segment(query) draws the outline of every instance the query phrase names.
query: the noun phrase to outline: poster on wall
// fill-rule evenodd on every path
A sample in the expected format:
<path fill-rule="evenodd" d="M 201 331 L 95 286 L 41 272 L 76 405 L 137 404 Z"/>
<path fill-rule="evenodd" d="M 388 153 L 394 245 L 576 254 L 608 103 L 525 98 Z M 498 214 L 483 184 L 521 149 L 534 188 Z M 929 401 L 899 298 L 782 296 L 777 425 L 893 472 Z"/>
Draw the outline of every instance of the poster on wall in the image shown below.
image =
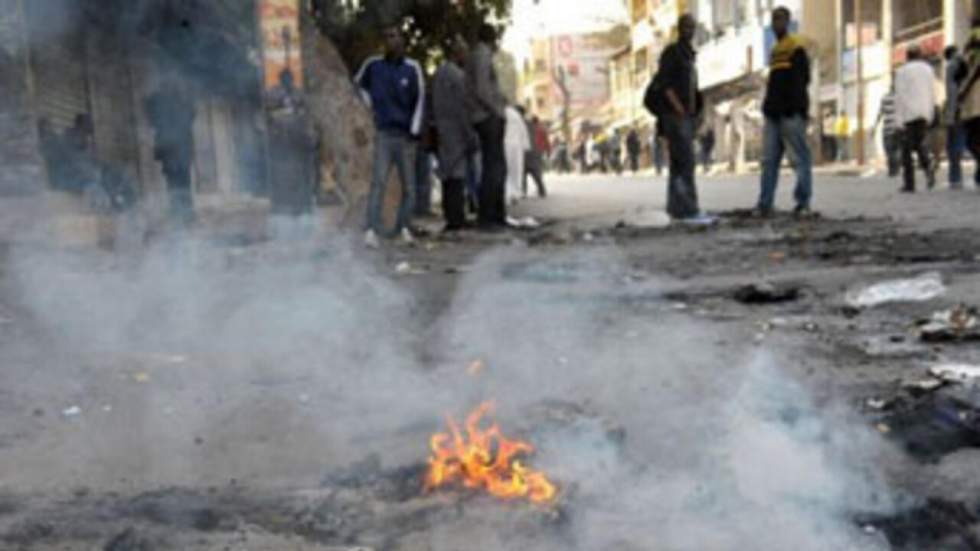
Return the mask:
<path fill-rule="evenodd" d="M 299 93 L 303 88 L 303 74 L 299 22 L 300 0 L 259 0 L 259 23 L 262 35 L 264 86 L 268 106 L 273 109 L 293 108 L 299 100 Z"/>

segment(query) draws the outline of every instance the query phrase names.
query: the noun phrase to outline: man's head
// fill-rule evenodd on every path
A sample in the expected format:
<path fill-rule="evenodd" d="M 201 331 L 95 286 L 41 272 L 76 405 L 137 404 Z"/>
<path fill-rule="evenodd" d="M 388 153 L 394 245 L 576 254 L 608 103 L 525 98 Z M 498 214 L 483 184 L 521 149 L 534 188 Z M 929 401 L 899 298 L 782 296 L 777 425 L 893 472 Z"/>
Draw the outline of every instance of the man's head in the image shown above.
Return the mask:
<path fill-rule="evenodd" d="M 696 23 L 694 17 L 690 14 L 683 14 L 678 21 L 678 33 L 679 41 L 686 43 L 691 43 L 694 38 L 696 30 Z"/>
<path fill-rule="evenodd" d="M 446 58 L 458 65 L 462 65 L 464 64 L 469 51 L 469 47 L 466 41 L 459 35 L 455 35 L 446 42 L 445 50 Z"/>
<path fill-rule="evenodd" d="M 772 13 L 771 24 L 773 32 L 778 38 L 782 38 L 788 33 L 790 20 L 791 20 L 791 13 L 789 9 L 781 6 L 774 9 Z"/>
<path fill-rule="evenodd" d="M 958 53 L 958 49 L 955 45 L 951 45 L 946 47 L 944 51 L 944 60 L 950 61 L 955 58 Z"/>
<path fill-rule="evenodd" d="M 919 45 L 913 44 L 908 47 L 907 52 L 907 57 L 908 61 L 913 61 L 922 59 L 922 51 Z"/>
<path fill-rule="evenodd" d="M 487 23 L 482 23 L 479 28 L 477 34 L 478 41 L 491 47 L 496 49 L 496 45 L 498 36 L 497 30 L 491 25 Z"/>
<path fill-rule="evenodd" d="M 382 30 L 382 36 L 384 40 L 385 52 L 386 56 L 391 57 L 399 58 L 403 56 L 405 52 L 405 40 L 401 28 L 395 24 L 385 26 Z"/>

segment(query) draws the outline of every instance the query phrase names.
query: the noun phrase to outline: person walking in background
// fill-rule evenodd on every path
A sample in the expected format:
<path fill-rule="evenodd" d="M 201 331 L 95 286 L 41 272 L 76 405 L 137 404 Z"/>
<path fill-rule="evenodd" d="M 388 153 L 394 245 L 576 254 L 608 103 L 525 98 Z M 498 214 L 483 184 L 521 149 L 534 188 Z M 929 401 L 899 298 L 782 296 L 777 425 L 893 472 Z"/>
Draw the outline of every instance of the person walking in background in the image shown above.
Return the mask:
<path fill-rule="evenodd" d="M 980 13 L 973 17 L 971 34 L 968 42 L 964 49 L 964 62 L 966 70 L 958 90 L 957 99 L 961 119 L 966 135 L 966 145 L 977 163 L 977 167 L 974 176 L 974 184 L 980 187 L 980 84 L 977 83 L 980 79 Z"/>
<path fill-rule="evenodd" d="M 959 109 L 958 100 L 959 84 L 966 72 L 965 62 L 958 54 L 957 46 L 953 45 L 946 48 L 944 52 L 944 56 L 946 63 L 945 78 L 946 103 L 943 113 L 943 123 L 946 129 L 946 149 L 949 167 L 948 172 L 949 185 L 951 189 L 962 189 L 962 157 L 965 147 L 965 135 L 963 127 L 959 119 Z"/>
<path fill-rule="evenodd" d="M 902 134 L 896 119 L 895 95 L 893 86 L 881 99 L 878 116 L 872 130 L 873 135 L 880 124 L 882 128 L 882 145 L 886 155 L 889 177 L 895 178 L 899 174 L 901 163 L 901 153 Z"/>
<path fill-rule="evenodd" d="M 369 194 L 365 243 L 370 247 L 378 247 L 378 235 L 401 235 L 406 242 L 414 241 L 408 226 L 414 208 L 415 194 L 416 143 L 422 129 L 424 102 L 424 78 L 422 69 L 418 62 L 405 56 L 405 40 L 398 26 L 392 25 L 383 29 L 385 48 L 384 55 L 367 58 L 355 77 L 355 82 L 368 106 L 372 109 L 376 128 L 372 180 Z M 391 233 L 384 230 L 382 209 L 386 186 L 392 166 L 396 168 L 402 183 L 402 196 L 394 229 Z"/>
<path fill-rule="evenodd" d="M 462 67 L 468 54 L 468 49 L 465 41 L 455 36 L 445 47 L 445 60 L 436 72 L 432 82 L 432 114 L 437 136 L 438 176 L 442 183 L 442 202 L 447 232 L 457 231 L 466 228 L 465 199 L 465 184 L 471 155 L 479 148 L 479 138 L 470 123 L 465 97 L 465 75 Z"/>
<path fill-rule="evenodd" d="M 696 120 L 703 106 L 703 100 L 699 90 L 695 51 L 692 44 L 697 24 L 691 14 L 684 14 L 678 20 L 678 40 L 667 47 L 661 55 L 658 74 L 662 96 L 659 121 L 667 142 L 670 160 L 667 210 L 672 219 L 694 223 L 711 223 L 710 219 L 701 214 L 695 179 L 695 165 L 694 144 Z"/>
<path fill-rule="evenodd" d="M 896 110 L 898 123 L 902 125 L 904 135 L 902 155 L 903 163 L 903 182 L 902 192 L 911 193 L 915 191 L 913 152 L 917 155 L 920 165 L 926 176 L 928 189 L 935 187 L 935 169 L 926 141 L 928 131 L 935 115 L 936 104 L 934 87 L 935 77 L 932 67 L 922 58 L 921 48 L 913 44 L 907 50 L 908 61 L 897 70 L 895 78 Z"/>
<path fill-rule="evenodd" d="M 497 30 L 485 22 L 478 30 L 478 42 L 469 55 L 465 69 L 471 116 L 481 143 L 481 177 L 478 222 L 483 229 L 492 230 L 506 227 L 506 215 L 507 211 L 505 183 L 507 174 L 507 166 L 504 149 L 505 119 L 506 100 L 500 88 L 498 79 L 493 63 L 493 56 L 497 47 Z"/>
<path fill-rule="evenodd" d="M 522 197 L 528 197 L 528 177 L 532 178 L 536 184 L 538 196 L 542 198 L 547 195 L 543 177 L 545 158 L 550 148 L 546 133 L 541 126 L 540 120 L 536 117 L 532 117 L 529 121 L 526 117 L 523 108 L 519 108 L 526 121 L 528 134 L 530 138 L 530 147 L 525 156 L 525 169 L 522 181 Z"/>
<path fill-rule="evenodd" d="M 772 215 L 780 169 L 786 148 L 792 151 L 797 180 L 794 195 L 796 205 L 794 213 L 801 216 L 809 214 L 812 194 L 812 158 L 806 135 L 808 122 L 809 104 L 810 61 L 800 38 L 788 33 L 791 16 L 790 9 L 779 7 L 772 12 L 771 26 L 777 40 L 771 54 L 769 75 L 763 109 L 765 119 L 763 137 L 763 154 L 760 197 L 757 204 L 758 214 L 765 216 Z"/>
<path fill-rule="evenodd" d="M 641 144 L 639 135 L 635 128 L 631 128 L 627 135 L 626 142 L 626 148 L 630 170 L 634 174 L 638 172 L 639 168 L 639 159 L 641 151 Z"/>
<path fill-rule="evenodd" d="M 525 158 L 527 153 L 531 148 L 531 142 L 525 121 L 519 109 L 513 105 L 505 108 L 506 119 L 505 136 L 504 140 L 506 161 L 506 189 L 507 199 L 511 204 L 515 203 L 522 194 L 522 190 L 525 173 Z"/>
<path fill-rule="evenodd" d="M 713 152 L 716 142 L 714 129 L 712 125 L 709 123 L 699 137 L 699 144 L 704 173 L 708 174 L 711 170 L 713 159 Z"/>

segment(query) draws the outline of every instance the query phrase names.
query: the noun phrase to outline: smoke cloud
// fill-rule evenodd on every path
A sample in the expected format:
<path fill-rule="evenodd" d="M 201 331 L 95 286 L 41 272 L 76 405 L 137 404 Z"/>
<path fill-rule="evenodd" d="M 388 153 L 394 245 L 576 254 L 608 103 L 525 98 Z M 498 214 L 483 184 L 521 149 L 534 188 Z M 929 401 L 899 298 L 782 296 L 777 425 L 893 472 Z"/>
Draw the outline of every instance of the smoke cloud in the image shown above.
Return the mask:
<path fill-rule="evenodd" d="M 835 404 L 815 404 L 809 389 L 784 368 L 796 351 L 761 353 L 731 325 L 703 323 L 675 310 L 659 293 L 673 282 L 636 279 L 623 255 L 613 248 L 551 255 L 514 247 L 483 254 L 456 287 L 448 309 L 437 311 L 344 237 L 307 240 L 284 239 L 251 248 L 223 248 L 194 239 L 161 243 L 136 256 L 12 250 L 2 285 L 39 336 L 33 350 L 6 348 L 1 355 L 23 359 L 0 380 L 39 398 L 79 405 L 83 412 L 73 431 L 57 431 L 61 451 L 25 470 L 22 484 L 87 483 L 107 488 L 124 483 L 137 488 L 166 484 L 215 484 L 233 477 L 257 484 L 304 485 L 369 454 L 378 454 L 388 468 L 418 463 L 426 456 L 427 435 L 439 429 L 444 412 L 460 416 L 484 400 L 494 400 L 504 432 L 531 439 L 539 450 L 530 462 L 563 484 L 565 522 L 543 528 L 503 513 L 508 507 L 486 501 L 468 502 L 464 514 L 412 537 L 433 551 L 467 548 L 540 550 L 565 549 L 885 549 L 884 543 L 861 531 L 851 519 L 856 512 L 887 511 L 893 506 L 875 458 L 886 450 L 879 437 Z M 487 366 L 474 377 L 465 369 L 476 359 Z"/>

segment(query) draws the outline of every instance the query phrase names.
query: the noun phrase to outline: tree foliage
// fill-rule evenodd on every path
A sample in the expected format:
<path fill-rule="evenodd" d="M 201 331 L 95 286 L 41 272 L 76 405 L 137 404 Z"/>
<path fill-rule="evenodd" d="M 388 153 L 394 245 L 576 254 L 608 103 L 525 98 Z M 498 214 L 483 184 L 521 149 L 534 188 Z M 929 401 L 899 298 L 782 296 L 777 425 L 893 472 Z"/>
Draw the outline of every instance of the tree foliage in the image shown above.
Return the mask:
<path fill-rule="evenodd" d="M 424 66 L 432 63 L 440 58 L 443 45 L 454 36 L 459 35 L 472 41 L 481 23 L 487 22 L 502 30 L 510 16 L 512 0 L 314 0 L 314 15 L 320 28 L 337 46 L 349 67 L 354 67 L 367 56 L 376 51 L 380 43 L 380 31 L 383 26 L 401 22 L 407 38 L 409 55 L 419 60 Z"/>

